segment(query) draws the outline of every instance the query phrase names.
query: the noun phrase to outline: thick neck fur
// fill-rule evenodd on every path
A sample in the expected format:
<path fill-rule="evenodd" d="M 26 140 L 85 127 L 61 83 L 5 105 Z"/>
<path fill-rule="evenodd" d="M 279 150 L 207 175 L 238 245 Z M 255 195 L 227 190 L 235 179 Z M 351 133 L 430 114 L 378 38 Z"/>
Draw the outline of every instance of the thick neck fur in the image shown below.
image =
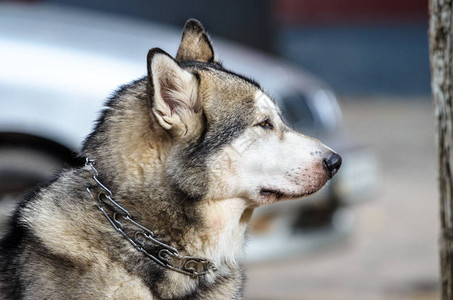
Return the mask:
<path fill-rule="evenodd" d="M 85 143 L 81 154 L 95 160 L 101 181 L 114 193 L 114 199 L 130 211 L 136 220 L 155 232 L 162 241 L 171 245 L 179 250 L 181 255 L 197 256 L 212 260 L 219 269 L 218 274 L 227 273 L 233 268 L 239 268 L 239 264 L 246 227 L 252 211 L 246 208 L 245 203 L 242 199 L 213 200 L 205 196 L 200 199 L 194 199 L 179 189 L 173 182 L 169 182 L 166 173 L 167 158 L 174 144 L 170 135 L 158 124 L 149 111 L 146 90 L 146 79 L 142 79 L 122 89 L 109 103 L 97 125 L 97 131 L 103 134 L 92 134 Z M 187 275 L 171 274 L 178 280 Z"/>

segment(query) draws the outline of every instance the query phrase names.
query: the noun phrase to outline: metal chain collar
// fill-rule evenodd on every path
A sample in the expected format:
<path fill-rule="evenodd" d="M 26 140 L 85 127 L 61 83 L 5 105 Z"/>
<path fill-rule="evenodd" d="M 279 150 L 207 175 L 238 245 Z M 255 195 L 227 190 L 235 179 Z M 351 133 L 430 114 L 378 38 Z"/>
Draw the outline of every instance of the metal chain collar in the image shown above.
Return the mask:
<path fill-rule="evenodd" d="M 114 200 L 112 192 L 98 179 L 98 172 L 94 165 L 96 161 L 86 158 L 85 166 L 90 167 L 93 174 L 92 177 L 101 190 L 97 192 L 97 197 L 95 196 L 96 192 L 94 192 L 87 186 L 87 190 L 93 200 L 97 201 L 97 206 L 113 227 L 117 231 L 123 235 L 136 249 L 163 267 L 189 276 L 196 277 L 207 274 L 211 271 L 217 270 L 213 262 L 202 258 L 187 256 L 180 256 L 178 250 L 156 239 L 154 232 L 148 229 L 134 220 L 131 214 Z M 149 242 L 157 247 L 157 255 L 150 254 L 145 248 L 145 242 Z M 124 227 L 125 222 L 136 228 L 132 235 L 125 232 Z"/>

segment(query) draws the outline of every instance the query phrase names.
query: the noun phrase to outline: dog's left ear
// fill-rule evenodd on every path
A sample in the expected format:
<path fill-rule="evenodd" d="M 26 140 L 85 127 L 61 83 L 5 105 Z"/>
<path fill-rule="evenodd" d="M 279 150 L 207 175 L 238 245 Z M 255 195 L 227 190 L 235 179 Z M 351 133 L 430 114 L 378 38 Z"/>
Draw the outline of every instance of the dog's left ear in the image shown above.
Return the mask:
<path fill-rule="evenodd" d="M 191 61 L 210 62 L 214 62 L 214 53 L 213 48 L 209 39 L 201 23 L 197 20 L 193 19 L 189 19 L 186 23 L 184 28 L 182 37 L 180 45 L 177 52 L 176 59 L 178 61 Z"/>
<path fill-rule="evenodd" d="M 162 50 L 158 48 L 154 48 L 149 51 L 147 59 L 148 77 L 148 96 L 150 107 L 158 122 L 163 128 L 171 132 L 173 135 L 184 136 L 194 130 L 195 116 L 201 115 L 201 105 L 198 99 L 198 80 L 196 76 L 180 67 L 172 57 Z"/>

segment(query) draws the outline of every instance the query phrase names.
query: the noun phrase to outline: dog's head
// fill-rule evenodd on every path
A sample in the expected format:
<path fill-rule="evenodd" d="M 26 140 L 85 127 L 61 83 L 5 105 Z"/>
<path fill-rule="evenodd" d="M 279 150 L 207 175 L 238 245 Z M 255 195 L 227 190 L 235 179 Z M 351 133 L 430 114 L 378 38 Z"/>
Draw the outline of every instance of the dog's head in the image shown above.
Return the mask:
<path fill-rule="evenodd" d="M 341 157 L 317 140 L 294 131 L 283 122 L 280 111 L 273 100 L 254 81 L 225 69 L 215 60 L 213 48 L 207 35 L 200 23 L 195 20 L 189 20 L 186 24 L 178 51 L 175 59 L 160 49 L 155 48 L 148 52 L 148 85 L 147 90 L 151 115 L 172 142 L 164 161 L 166 177 L 175 188 L 194 198 L 207 197 L 211 199 L 221 199 L 238 198 L 244 199 L 252 207 L 272 203 L 281 199 L 299 198 L 316 192 L 336 173 L 341 164 Z"/>

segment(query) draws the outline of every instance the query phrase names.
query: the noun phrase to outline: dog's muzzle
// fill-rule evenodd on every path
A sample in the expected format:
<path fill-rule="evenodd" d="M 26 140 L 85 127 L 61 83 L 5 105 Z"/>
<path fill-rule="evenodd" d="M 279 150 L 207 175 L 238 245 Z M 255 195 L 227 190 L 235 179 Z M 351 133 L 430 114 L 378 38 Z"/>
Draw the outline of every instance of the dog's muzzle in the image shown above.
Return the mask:
<path fill-rule="evenodd" d="M 336 153 L 334 153 L 332 154 L 323 160 L 323 163 L 328 172 L 330 178 L 331 178 L 336 174 L 340 167 L 342 163 L 342 159 L 341 156 Z"/>

